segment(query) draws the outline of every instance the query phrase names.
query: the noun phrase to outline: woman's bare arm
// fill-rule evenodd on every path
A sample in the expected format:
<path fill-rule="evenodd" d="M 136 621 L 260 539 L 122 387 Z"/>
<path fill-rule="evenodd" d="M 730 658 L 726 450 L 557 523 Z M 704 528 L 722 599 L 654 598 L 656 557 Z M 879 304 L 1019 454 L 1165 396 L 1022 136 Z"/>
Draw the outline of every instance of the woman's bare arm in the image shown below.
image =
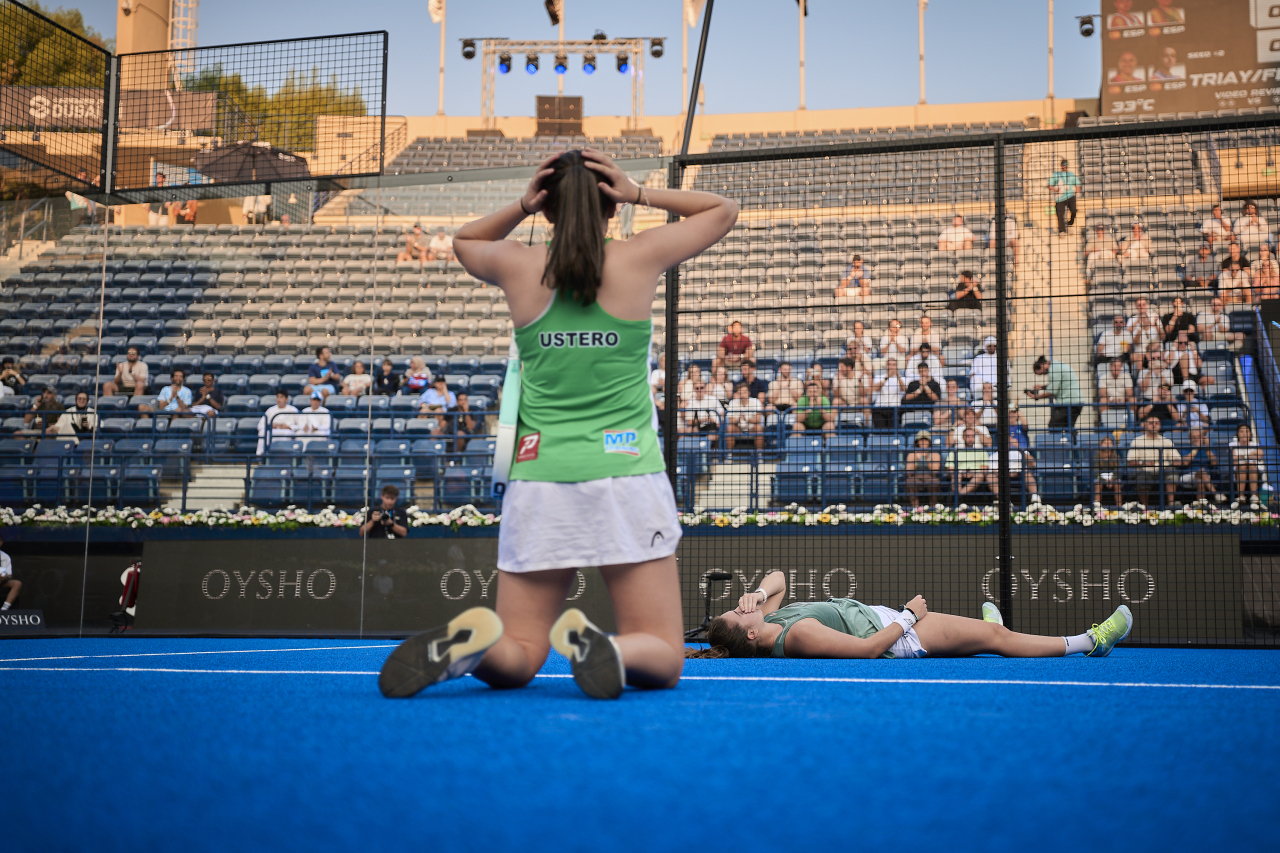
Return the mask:
<path fill-rule="evenodd" d="M 784 641 L 784 650 L 787 657 L 802 658 L 847 659 L 869 659 L 881 657 L 903 634 L 903 629 L 897 622 L 893 623 L 866 639 L 851 636 L 828 627 L 813 618 L 806 618 L 794 623 Z"/>
<path fill-rule="evenodd" d="M 551 164 L 560 156 L 557 152 L 542 162 L 522 197 L 518 200 L 480 219 L 468 223 L 458 230 L 453 239 L 453 248 L 456 256 L 470 274 L 484 281 L 498 284 L 506 269 L 526 266 L 530 248 L 504 238 L 528 216 L 541 210 L 548 194 L 541 184 L 553 171 Z"/>
<path fill-rule="evenodd" d="M 765 600 L 761 601 L 759 591 L 755 590 L 745 593 L 740 599 L 738 609 L 744 613 L 757 610 L 766 615 L 777 610 L 785 597 L 786 589 L 785 574 L 781 571 L 775 571 L 766 575 L 759 586 L 766 594 Z"/>

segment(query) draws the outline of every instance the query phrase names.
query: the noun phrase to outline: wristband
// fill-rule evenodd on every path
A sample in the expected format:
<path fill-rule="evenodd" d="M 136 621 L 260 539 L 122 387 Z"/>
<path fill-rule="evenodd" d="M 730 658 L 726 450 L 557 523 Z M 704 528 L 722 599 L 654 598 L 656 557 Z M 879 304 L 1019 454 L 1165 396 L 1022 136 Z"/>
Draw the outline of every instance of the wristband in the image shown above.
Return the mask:
<path fill-rule="evenodd" d="M 762 588 L 764 587 L 760 587 L 754 592 L 758 593 L 763 594 L 764 598 L 762 599 L 761 604 L 763 604 L 769 597 L 769 593 Z"/>
<path fill-rule="evenodd" d="M 894 624 L 900 624 L 904 635 L 913 628 L 914 624 L 918 621 L 914 613 L 909 609 L 905 608 L 893 621 Z"/>
<path fill-rule="evenodd" d="M 532 215 L 532 213 L 526 209 L 523 203 L 523 196 L 518 201 L 520 207 L 523 213 L 527 216 Z"/>

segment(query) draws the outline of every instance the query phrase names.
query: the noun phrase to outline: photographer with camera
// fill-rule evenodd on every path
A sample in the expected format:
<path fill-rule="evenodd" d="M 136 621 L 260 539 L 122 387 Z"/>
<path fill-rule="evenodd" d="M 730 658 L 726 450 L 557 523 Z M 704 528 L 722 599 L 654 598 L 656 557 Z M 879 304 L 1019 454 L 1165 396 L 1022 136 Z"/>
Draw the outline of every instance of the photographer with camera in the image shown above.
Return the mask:
<path fill-rule="evenodd" d="M 373 509 L 367 522 L 360 527 L 360 535 L 371 538 L 384 537 L 390 540 L 407 536 L 407 528 L 400 518 L 396 510 L 399 493 L 398 487 L 389 484 L 382 488 L 380 507 Z"/>

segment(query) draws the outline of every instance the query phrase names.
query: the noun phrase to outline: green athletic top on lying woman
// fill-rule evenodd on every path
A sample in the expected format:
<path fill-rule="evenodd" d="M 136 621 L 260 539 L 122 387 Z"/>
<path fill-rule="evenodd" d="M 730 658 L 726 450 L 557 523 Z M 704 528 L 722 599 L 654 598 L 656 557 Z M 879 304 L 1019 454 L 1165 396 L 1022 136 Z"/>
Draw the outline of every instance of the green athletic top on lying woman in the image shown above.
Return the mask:
<path fill-rule="evenodd" d="M 707 634 L 712 648 L 687 652 L 690 657 L 754 657 L 761 656 L 846 659 L 887 657 L 892 646 L 908 631 L 914 631 L 929 657 L 949 657 L 991 654 L 1007 657 L 1050 657 L 1081 653 L 1097 657 L 1108 655 L 1115 644 L 1126 638 L 1132 626 L 1132 613 L 1123 605 L 1108 619 L 1084 633 L 1070 637 L 1040 636 L 1016 633 L 1004 628 L 996 607 L 984 604 L 982 620 L 929 611 L 924 596 L 917 596 L 905 605 L 902 619 L 885 624 L 871 608 L 851 599 L 834 599 L 819 603 L 797 603 L 781 607 L 786 591 L 785 575 L 779 570 L 767 575 L 758 590 L 744 594 L 736 608 L 713 619 Z"/>

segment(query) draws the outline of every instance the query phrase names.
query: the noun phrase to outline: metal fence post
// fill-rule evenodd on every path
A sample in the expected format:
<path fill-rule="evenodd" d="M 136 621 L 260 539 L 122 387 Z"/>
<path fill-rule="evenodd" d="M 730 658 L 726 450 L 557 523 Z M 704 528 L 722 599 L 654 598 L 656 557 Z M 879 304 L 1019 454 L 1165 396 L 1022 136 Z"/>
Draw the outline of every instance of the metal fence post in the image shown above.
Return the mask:
<path fill-rule="evenodd" d="M 679 387 L 678 312 L 679 268 L 674 266 L 666 271 L 666 305 L 665 309 L 666 327 L 664 338 L 664 406 L 662 418 L 665 463 L 673 491 L 678 494 L 677 465 Z M 684 167 L 679 158 L 673 158 L 668 168 L 668 187 L 677 190 L 681 188 Z M 668 222 L 678 221 L 678 216 L 669 213 Z"/>
<path fill-rule="evenodd" d="M 1005 141 L 1003 133 L 995 139 L 994 154 L 994 246 L 996 257 L 997 417 L 998 488 L 997 497 L 999 515 L 998 528 L 998 552 L 1000 583 L 999 606 L 1006 626 L 1013 627 L 1012 603 L 1013 576 L 1012 533 L 1009 454 L 1010 450 L 1009 423 L 1009 364 L 1007 295 L 1007 265 L 1005 239 Z"/>

